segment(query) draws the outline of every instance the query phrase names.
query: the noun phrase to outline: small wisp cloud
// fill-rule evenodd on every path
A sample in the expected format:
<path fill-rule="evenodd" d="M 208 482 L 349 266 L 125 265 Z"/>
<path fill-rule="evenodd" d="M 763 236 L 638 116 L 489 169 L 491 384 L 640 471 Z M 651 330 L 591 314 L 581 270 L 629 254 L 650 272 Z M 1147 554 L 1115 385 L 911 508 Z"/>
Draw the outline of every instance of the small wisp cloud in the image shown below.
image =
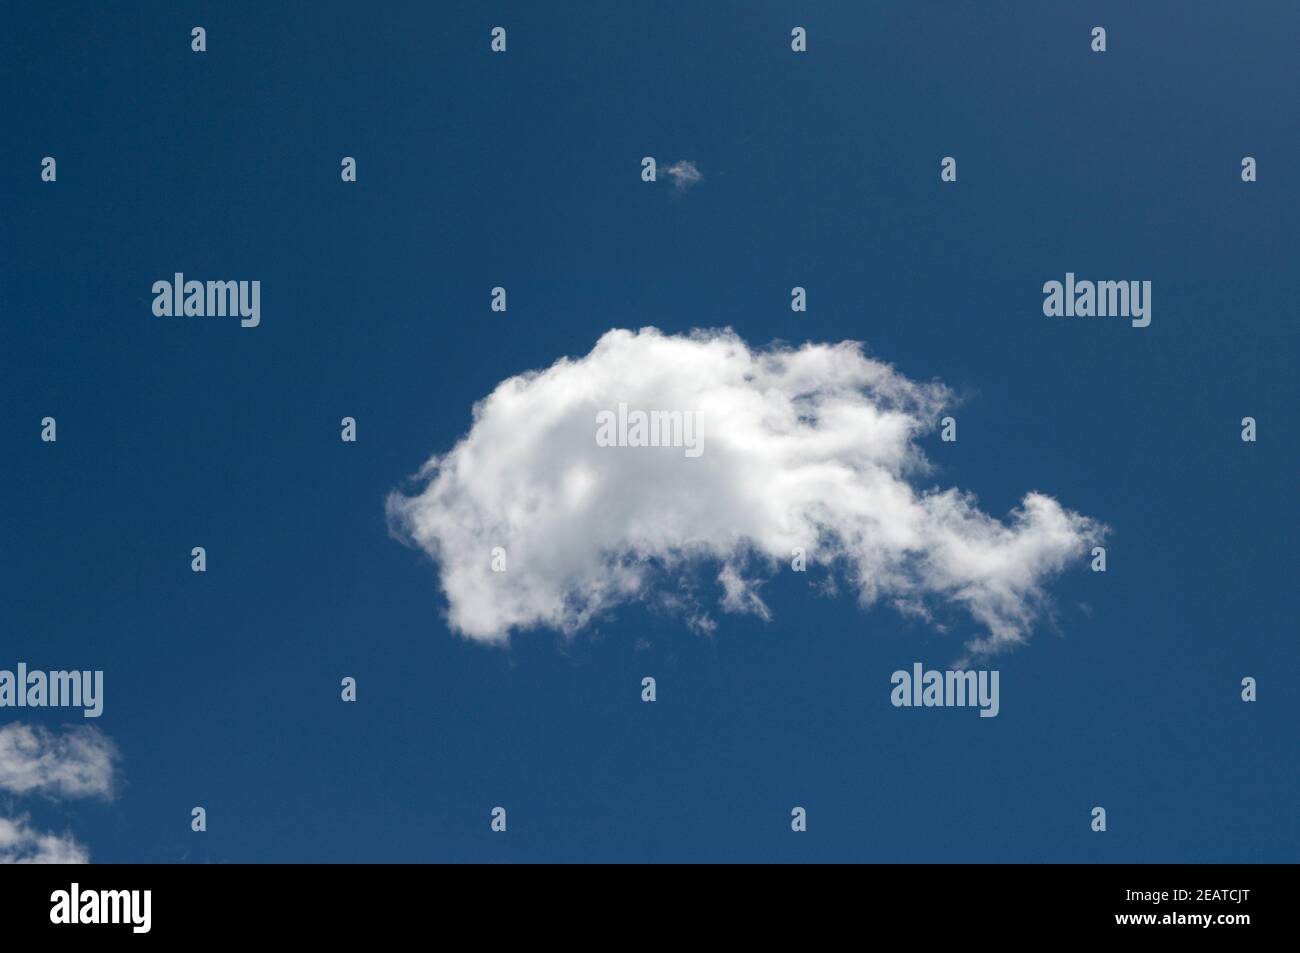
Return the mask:
<path fill-rule="evenodd" d="M 704 177 L 693 161 L 685 160 L 680 160 L 664 167 L 662 171 L 672 178 L 676 191 L 683 191 L 701 181 Z"/>
<path fill-rule="evenodd" d="M 474 408 L 472 427 L 450 452 L 430 459 L 416 477 L 414 493 L 390 493 L 386 507 L 394 534 L 430 554 L 438 567 L 451 629 L 473 640 L 504 644 L 513 632 L 542 627 L 573 634 L 624 603 L 641 601 L 679 612 L 684 622 L 705 632 L 717 626 L 685 580 L 710 578 L 721 611 L 773 617 L 760 592 L 762 582 L 791 567 L 795 550 L 853 590 L 863 607 L 883 602 L 912 617 L 932 621 L 954 610 L 969 616 L 981 631 L 966 647 L 979 655 L 1024 642 L 1047 602 L 1046 583 L 1068 565 L 1081 561 L 1105 528 L 1039 492 L 1028 492 L 1005 520 L 985 514 L 970 493 L 933 486 L 919 439 L 934 428 L 952 396 L 942 384 L 913 382 L 851 342 L 754 349 L 728 329 L 674 336 L 647 328 L 606 332 L 588 355 L 504 380 Z"/>

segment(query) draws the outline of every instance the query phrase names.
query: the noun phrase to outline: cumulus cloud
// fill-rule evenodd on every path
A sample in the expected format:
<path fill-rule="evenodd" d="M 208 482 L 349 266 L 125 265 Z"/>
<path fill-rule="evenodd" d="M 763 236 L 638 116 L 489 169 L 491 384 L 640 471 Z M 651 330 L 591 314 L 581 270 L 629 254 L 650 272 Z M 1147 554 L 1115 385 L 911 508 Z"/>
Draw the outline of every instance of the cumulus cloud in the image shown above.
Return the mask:
<path fill-rule="evenodd" d="M 701 181 L 703 176 L 693 161 L 681 160 L 664 167 L 662 171 L 667 175 L 671 177 L 677 190 L 682 191 Z"/>
<path fill-rule="evenodd" d="M 84 864 L 89 862 L 89 854 L 85 847 L 69 834 L 58 835 L 33 829 L 25 816 L 13 819 L 0 817 L 0 864 Z"/>
<path fill-rule="evenodd" d="M 79 726 L 60 734 L 39 726 L 16 723 L 0 727 L 0 790 L 15 795 L 40 795 L 53 799 L 88 797 L 108 798 L 112 796 L 118 751 L 110 739 L 94 726 Z M 0 816 L 0 863 L 88 863 L 90 853 L 70 834 L 54 834 L 33 829 L 27 815 L 15 817 Z"/>
<path fill-rule="evenodd" d="M 911 381 L 852 342 L 753 349 L 729 329 L 673 336 L 650 329 L 609 331 L 582 359 L 562 359 L 548 369 L 508 378 L 474 407 L 472 428 L 449 453 L 430 459 L 417 476 L 414 493 L 391 493 L 386 506 L 394 534 L 426 551 L 437 563 L 452 629 L 473 639 L 501 644 L 515 631 L 542 626 L 572 634 L 622 603 L 642 601 L 677 612 L 695 630 L 710 632 L 716 625 L 701 606 L 700 577 L 705 575 L 722 611 L 772 616 L 761 594 L 762 582 L 789 566 L 794 549 L 806 550 L 808 565 L 825 568 L 823 590 L 847 583 L 864 607 L 882 601 L 922 621 L 964 611 L 981 629 L 966 647 L 979 654 L 1023 642 L 1046 603 L 1046 581 L 1084 554 L 1105 529 L 1040 492 L 1028 492 L 1004 521 L 983 513 L 969 493 L 927 485 L 931 469 L 918 443 L 952 399 L 939 383 Z M 679 446 L 599 445 L 597 420 L 630 410 L 694 413 L 701 452 L 694 456 Z M 496 547 L 504 569 L 492 571 Z"/>
<path fill-rule="evenodd" d="M 98 729 L 90 726 L 79 727 L 57 734 L 39 726 L 12 724 L 0 728 L 0 790 L 22 795 L 34 793 L 66 798 L 94 796 L 107 798 L 112 794 L 114 768 L 118 755 L 112 741 Z"/>

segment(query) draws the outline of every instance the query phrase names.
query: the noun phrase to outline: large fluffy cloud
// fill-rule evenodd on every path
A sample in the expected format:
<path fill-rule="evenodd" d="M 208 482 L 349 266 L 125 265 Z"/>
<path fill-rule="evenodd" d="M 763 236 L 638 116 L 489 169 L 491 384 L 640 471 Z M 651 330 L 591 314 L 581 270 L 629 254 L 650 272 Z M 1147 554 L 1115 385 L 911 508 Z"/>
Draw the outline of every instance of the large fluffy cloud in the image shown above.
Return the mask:
<path fill-rule="evenodd" d="M 0 791 L 15 795 L 39 795 L 52 799 L 87 797 L 110 798 L 113 793 L 117 751 L 111 740 L 95 727 L 81 726 L 59 733 L 37 726 L 15 723 L 0 727 Z M 89 858 L 88 850 L 69 834 L 55 834 L 34 829 L 25 815 L 16 817 L 0 817 L 0 863 L 87 863 Z"/>
<path fill-rule="evenodd" d="M 387 509 L 394 532 L 428 552 L 438 562 L 452 629 L 474 639 L 500 643 L 514 630 L 543 626 L 571 633 L 621 602 L 643 599 L 677 607 L 697 626 L 715 625 L 680 584 L 706 565 L 715 576 L 722 609 L 771 616 L 758 591 L 761 581 L 789 564 L 795 548 L 851 585 L 864 605 L 883 600 L 926 620 L 955 607 L 967 612 L 984 630 L 968 647 L 979 653 L 1022 642 L 1042 608 L 1046 580 L 1083 554 L 1102 528 L 1039 492 L 1029 492 L 1005 522 L 984 514 L 969 494 L 925 485 L 930 469 L 916 441 L 935 426 L 951 395 L 941 384 L 912 382 L 852 342 L 754 350 L 728 329 L 675 337 L 649 329 L 608 331 L 587 356 L 505 380 L 474 408 L 471 431 L 447 454 L 431 459 L 420 472 L 415 495 L 390 494 Z M 695 413 L 703 439 L 698 457 L 671 446 L 601 446 L 596 439 L 598 414 L 616 411 L 621 403 L 631 410 Z M 495 547 L 504 551 L 506 572 L 492 571 Z"/>

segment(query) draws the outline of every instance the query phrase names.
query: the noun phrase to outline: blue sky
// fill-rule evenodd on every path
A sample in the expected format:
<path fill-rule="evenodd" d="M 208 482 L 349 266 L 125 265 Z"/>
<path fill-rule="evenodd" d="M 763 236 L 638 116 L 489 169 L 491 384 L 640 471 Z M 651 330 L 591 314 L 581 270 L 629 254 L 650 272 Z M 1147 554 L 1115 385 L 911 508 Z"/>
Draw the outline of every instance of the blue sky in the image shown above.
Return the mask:
<path fill-rule="evenodd" d="M 105 670 L 104 731 L 122 754 L 113 799 L 0 796 L 0 812 L 77 836 L 95 861 L 1294 861 L 1297 849 L 1295 499 L 1297 129 L 1292 4 L 913 4 L 658 3 L 633 7 L 464 3 L 386 9 L 150 4 L 121 14 L 82 4 L 5 12 L 0 150 L 3 482 L 9 498 L 0 553 L 0 665 Z M 710 637 L 644 605 L 623 605 L 572 638 L 540 628 L 493 647 L 451 633 L 434 563 L 390 536 L 385 497 L 471 428 L 471 406 L 509 376 L 586 354 L 607 329 L 650 326 L 672 333 L 727 325 L 750 344 L 855 341 L 914 381 L 940 380 L 962 396 L 957 443 L 922 438 L 936 485 L 966 489 L 999 518 L 1034 488 L 1111 527 L 1105 575 L 1074 566 L 1049 583 L 1052 605 L 1025 646 L 1000 656 L 1001 714 L 891 708 L 889 674 L 916 661 L 943 669 L 978 632 L 969 619 L 943 632 L 889 608 L 818 596 L 788 571 L 763 588 L 773 620 L 722 613 Z M 153 317 L 150 286 L 174 274 L 262 281 L 262 325 Z M 1041 285 L 1065 275 L 1153 281 L 1153 324 L 1043 317 Z M 705 178 L 683 193 L 638 177 L 642 155 L 695 161 Z M 82 718 L 47 709 L 21 718 L 54 729 Z M 943 155 L 958 158 L 958 182 L 938 182 Z M 488 830 L 493 806 L 510 810 L 507 834 Z M 338 700 L 342 676 L 358 678 L 358 703 Z M 492 26 L 508 28 L 508 52 L 488 51 Z M 341 416 L 358 419 L 358 443 L 339 441 Z M 808 288 L 808 312 L 790 312 L 791 286 Z M 808 832 L 790 832 L 791 806 L 808 808 Z M 343 155 L 358 158 L 358 182 L 339 182 Z M 58 418 L 58 443 L 39 442 L 43 416 Z M 488 310 L 494 285 L 509 290 L 507 314 Z M 1258 158 L 1259 181 L 1240 181 L 1241 156 Z M 808 28 L 809 52 L 789 51 L 794 25 Z M 208 572 L 190 573 L 190 548 L 207 548 Z M 658 678 L 658 702 L 640 702 L 642 676 Z M 1259 678 L 1259 702 L 1240 700 L 1242 677 Z M 1107 27 L 1107 53 L 1089 51 L 1092 26 Z M 39 181 L 44 155 L 58 158 L 57 183 Z M 1107 807 L 1108 831 L 1088 829 L 1093 805 Z M 1239 440 L 1244 415 L 1260 422 L 1257 443 Z M 208 831 L 190 832 L 192 806 L 208 809 Z M 207 53 L 189 50 L 194 25 L 207 28 Z"/>

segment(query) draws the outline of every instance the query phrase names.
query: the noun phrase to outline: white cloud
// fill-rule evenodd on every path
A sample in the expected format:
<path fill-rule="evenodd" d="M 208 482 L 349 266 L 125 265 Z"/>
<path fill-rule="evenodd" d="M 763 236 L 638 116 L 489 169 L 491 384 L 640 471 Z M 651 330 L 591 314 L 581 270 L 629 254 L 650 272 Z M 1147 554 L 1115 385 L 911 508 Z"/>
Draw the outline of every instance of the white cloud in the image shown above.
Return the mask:
<path fill-rule="evenodd" d="M 114 772 L 119 755 L 114 744 L 102 731 L 92 726 L 78 726 L 59 734 L 40 726 L 15 723 L 0 727 L 0 790 L 16 795 L 42 795 L 50 798 L 111 797 L 114 789 Z M 88 850 L 70 834 L 59 835 L 34 829 L 25 815 L 17 817 L 0 817 L 0 863 L 88 863 Z"/>
<path fill-rule="evenodd" d="M 701 564 L 712 565 L 723 610 L 771 616 L 757 589 L 762 580 L 789 568 L 792 548 L 805 547 L 809 566 L 822 565 L 853 587 L 864 606 L 881 600 L 922 621 L 953 606 L 967 612 L 984 630 L 967 648 L 979 653 L 1023 642 L 1045 601 L 1044 584 L 1101 536 L 1104 528 L 1040 493 L 1028 492 L 1006 522 L 985 515 L 968 493 L 923 486 L 930 469 L 916 441 L 933 427 L 951 395 L 941 384 L 912 382 L 850 342 L 754 350 L 728 329 L 674 337 L 649 329 L 608 331 L 587 356 L 506 380 L 474 408 L 473 428 L 449 453 L 424 465 L 415 495 L 390 494 L 387 509 L 395 534 L 427 551 L 438 562 L 452 629 L 476 640 L 504 643 L 512 631 L 542 626 L 572 633 L 620 603 L 641 600 L 679 613 L 696 630 L 713 630 L 696 594 Z M 636 409 L 697 412 L 704 451 L 695 459 L 672 447 L 597 446 L 596 415 L 622 403 Z M 499 545 L 507 552 L 507 572 L 492 572 L 491 550 Z"/>
<path fill-rule="evenodd" d="M 663 172 L 672 178 L 676 189 L 680 191 L 700 182 L 703 176 L 693 161 L 680 160 L 663 168 Z"/>
<path fill-rule="evenodd" d="M 58 735 L 42 727 L 17 723 L 0 727 L 0 790 L 22 795 L 35 793 L 66 798 L 94 796 L 107 798 L 112 795 L 114 767 L 118 754 L 111 740 L 98 729 L 90 726 L 77 727 Z"/>
<path fill-rule="evenodd" d="M 0 817 L 0 864 L 84 864 L 89 862 L 89 854 L 85 847 L 68 834 L 58 835 L 33 829 L 25 816 L 13 819 Z"/>

